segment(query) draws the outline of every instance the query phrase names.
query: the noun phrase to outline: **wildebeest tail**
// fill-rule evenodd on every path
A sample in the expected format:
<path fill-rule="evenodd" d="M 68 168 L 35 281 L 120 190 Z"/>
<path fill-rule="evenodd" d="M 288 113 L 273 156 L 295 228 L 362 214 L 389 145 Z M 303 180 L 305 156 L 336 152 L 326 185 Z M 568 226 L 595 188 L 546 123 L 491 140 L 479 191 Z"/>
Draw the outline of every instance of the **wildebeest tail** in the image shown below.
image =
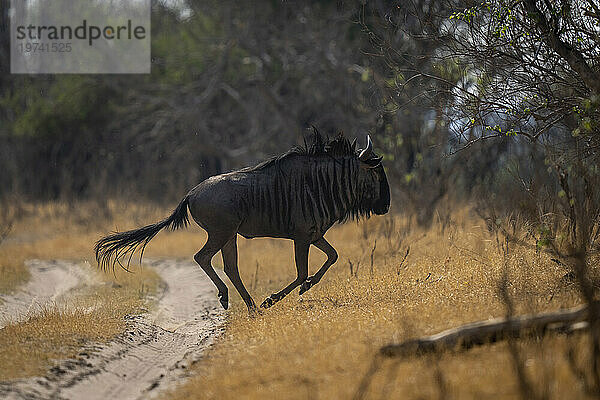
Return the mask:
<path fill-rule="evenodd" d="M 179 204 L 170 216 L 159 222 L 138 229 L 122 232 L 115 232 L 102 238 L 95 243 L 95 253 L 98 266 L 105 270 L 111 266 L 114 271 L 115 264 L 119 264 L 123 269 L 127 270 L 133 255 L 140 248 L 140 261 L 141 261 L 145 247 L 156 235 L 160 231 L 165 228 L 174 230 L 185 227 L 189 224 L 188 209 L 188 195 Z M 127 256 L 127 262 L 124 266 L 121 260 Z"/>

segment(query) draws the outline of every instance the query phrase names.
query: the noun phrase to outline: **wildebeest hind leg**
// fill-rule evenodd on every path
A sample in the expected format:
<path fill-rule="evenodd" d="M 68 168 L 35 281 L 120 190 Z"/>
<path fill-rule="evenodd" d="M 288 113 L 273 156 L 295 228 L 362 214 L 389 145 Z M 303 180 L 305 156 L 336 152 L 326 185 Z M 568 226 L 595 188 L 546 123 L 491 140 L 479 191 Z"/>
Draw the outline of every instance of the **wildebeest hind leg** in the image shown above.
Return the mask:
<path fill-rule="evenodd" d="M 244 285 L 239 274 L 238 264 L 237 241 L 237 234 L 223 246 L 221 250 L 225 272 L 247 306 L 250 314 L 256 311 L 256 305 L 250 294 L 249 294 Z"/>
<path fill-rule="evenodd" d="M 300 288 L 299 293 L 301 295 L 321 280 L 321 279 L 330 267 L 332 265 L 337 261 L 338 255 L 335 249 L 331 245 L 325 238 L 322 238 L 312 243 L 327 255 L 327 259 L 320 269 L 312 276 L 308 277 L 305 282 L 303 282 Z"/>
<path fill-rule="evenodd" d="M 206 273 L 218 289 L 218 295 L 220 302 L 224 309 L 228 309 L 228 291 L 227 287 L 217 274 L 211 264 L 212 257 L 230 240 L 231 236 L 218 235 L 213 236 L 209 233 L 208 239 L 203 248 L 194 255 L 195 260 Z"/>
<path fill-rule="evenodd" d="M 283 298 L 303 282 L 305 281 L 308 275 L 308 255 L 310 243 L 294 241 L 295 260 L 297 271 L 297 278 L 280 292 L 273 294 L 263 301 L 260 307 L 268 308 Z"/>

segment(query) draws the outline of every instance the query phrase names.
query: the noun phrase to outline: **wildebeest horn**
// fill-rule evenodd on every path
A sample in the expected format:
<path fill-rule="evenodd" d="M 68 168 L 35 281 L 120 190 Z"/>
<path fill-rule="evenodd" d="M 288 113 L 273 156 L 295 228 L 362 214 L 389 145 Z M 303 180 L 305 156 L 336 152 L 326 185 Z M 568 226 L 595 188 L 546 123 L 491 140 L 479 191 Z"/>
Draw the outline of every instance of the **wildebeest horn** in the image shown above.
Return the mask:
<path fill-rule="evenodd" d="M 365 149 L 360 152 L 359 156 L 359 160 L 364 161 L 366 161 L 370 159 L 372 155 L 372 147 L 373 147 L 370 135 L 367 135 L 367 145 Z"/>
<path fill-rule="evenodd" d="M 353 153 L 355 153 L 356 150 L 357 140 L 358 139 L 354 138 L 351 144 L 351 148 Z"/>

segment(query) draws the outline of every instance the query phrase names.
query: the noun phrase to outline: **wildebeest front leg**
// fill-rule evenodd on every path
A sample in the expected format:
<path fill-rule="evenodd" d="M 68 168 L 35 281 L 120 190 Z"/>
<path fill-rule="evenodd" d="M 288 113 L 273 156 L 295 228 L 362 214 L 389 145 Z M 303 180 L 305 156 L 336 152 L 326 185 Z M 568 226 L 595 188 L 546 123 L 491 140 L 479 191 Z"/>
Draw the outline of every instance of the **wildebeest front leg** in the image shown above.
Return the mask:
<path fill-rule="evenodd" d="M 331 265 L 333 265 L 338 260 L 338 255 L 335 249 L 331 245 L 325 238 L 322 238 L 313 243 L 313 244 L 327 255 L 327 259 L 320 269 L 312 276 L 308 277 L 305 282 L 303 282 L 299 292 L 300 296 L 314 285 L 320 281 Z"/>
<path fill-rule="evenodd" d="M 306 243 L 297 241 L 294 241 L 295 260 L 297 271 L 297 278 L 280 292 L 273 294 L 263 301 L 260 307 L 268 308 L 283 298 L 303 282 L 305 281 L 308 275 L 308 256 L 310 243 Z"/>
<path fill-rule="evenodd" d="M 224 270 L 227 275 L 247 306 L 250 313 L 256 312 L 256 305 L 250 294 L 249 294 L 244 285 L 239 274 L 238 264 L 237 241 L 237 234 L 225 244 L 221 250 L 224 266 Z"/>

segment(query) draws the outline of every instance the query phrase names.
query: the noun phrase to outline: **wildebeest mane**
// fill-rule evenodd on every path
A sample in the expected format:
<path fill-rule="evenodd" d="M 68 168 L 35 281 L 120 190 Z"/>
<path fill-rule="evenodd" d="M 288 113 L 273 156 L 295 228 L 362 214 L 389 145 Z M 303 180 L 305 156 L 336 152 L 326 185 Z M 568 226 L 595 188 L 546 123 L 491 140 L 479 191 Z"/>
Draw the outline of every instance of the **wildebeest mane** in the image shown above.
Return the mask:
<path fill-rule="evenodd" d="M 327 228 L 336 222 L 344 222 L 349 219 L 356 219 L 370 216 L 375 181 L 367 180 L 359 181 L 359 161 L 353 145 L 341 133 L 333 139 L 325 139 L 315 128 L 312 134 L 306 139 L 303 146 L 297 146 L 282 154 L 265 161 L 253 167 L 245 168 L 239 172 L 268 176 L 269 178 L 249 188 L 246 205 L 251 212 L 258 212 L 262 218 L 268 219 L 283 231 L 293 231 L 298 218 L 297 211 L 301 211 L 303 219 L 312 221 L 317 229 Z"/>
<path fill-rule="evenodd" d="M 256 165 L 242 169 L 243 172 L 257 171 L 263 169 L 292 156 L 297 155 L 311 157 L 320 156 L 341 157 L 356 157 L 356 154 L 351 143 L 341 132 L 333 139 L 324 138 L 317 129 L 313 127 L 313 132 L 304 138 L 304 145 L 296 145 L 283 154 L 272 157 Z"/>

